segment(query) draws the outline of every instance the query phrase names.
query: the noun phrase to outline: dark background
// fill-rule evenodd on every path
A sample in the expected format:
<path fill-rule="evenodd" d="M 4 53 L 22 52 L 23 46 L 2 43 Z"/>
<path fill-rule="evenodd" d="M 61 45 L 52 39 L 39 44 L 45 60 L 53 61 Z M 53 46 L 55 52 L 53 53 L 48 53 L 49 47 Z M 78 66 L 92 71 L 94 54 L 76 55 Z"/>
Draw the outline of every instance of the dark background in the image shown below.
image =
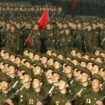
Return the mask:
<path fill-rule="evenodd" d="M 78 5 L 76 14 L 78 15 L 85 16 L 92 16 L 105 17 L 105 0 L 78 0 Z M 27 2 L 31 2 L 32 5 L 41 4 L 39 5 L 49 4 L 47 5 L 61 6 L 63 7 L 65 14 L 71 14 L 71 0 L 0 0 L 0 2 L 12 2 L 14 1 L 19 2 L 23 2 L 23 3 Z"/>

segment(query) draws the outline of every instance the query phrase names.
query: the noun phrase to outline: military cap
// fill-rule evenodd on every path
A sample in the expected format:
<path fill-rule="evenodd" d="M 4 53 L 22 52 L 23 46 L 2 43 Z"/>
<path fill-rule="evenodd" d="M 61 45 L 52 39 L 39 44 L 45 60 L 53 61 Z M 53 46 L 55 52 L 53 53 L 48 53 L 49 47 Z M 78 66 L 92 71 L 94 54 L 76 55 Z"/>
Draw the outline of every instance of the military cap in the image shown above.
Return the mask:
<path fill-rule="evenodd" d="M 28 52 L 32 52 L 34 55 L 35 51 L 31 49 L 30 49 L 28 49 Z"/>
<path fill-rule="evenodd" d="M 55 58 L 54 61 L 55 63 L 56 61 L 59 62 L 61 64 L 64 62 L 58 58 Z"/>
<path fill-rule="evenodd" d="M 54 69 L 53 74 L 56 73 L 60 75 L 62 75 L 61 69 Z"/>
<path fill-rule="evenodd" d="M 34 75 L 32 71 L 30 70 L 28 70 L 30 69 L 25 66 L 21 65 L 18 70 L 20 71 L 24 71 L 23 75 L 26 74 L 30 75 L 33 79 Z"/>
<path fill-rule="evenodd" d="M 67 66 L 74 67 L 74 64 L 71 62 L 67 61 L 63 62 L 65 63 L 65 68 Z"/>
<path fill-rule="evenodd" d="M 9 60 L 3 60 L 4 64 L 10 64 L 12 62 Z"/>
<path fill-rule="evenodd" d="M 7 49 L 8 48 L 3 47 L 0 49 L 0 51 L 4 50 L 6 53 Z"/>
<path fill-rule="evenodd" d="M 49 66 L 45 69 L 48 70 L 56 71 L 55 70 L 55 68 L 53 66 Z"/>
<path fill-rule="evenodd" d="M 41 53 L 37 52 L 35 52 L 34 55 L 38 55 L 41 56 Z"/>
<path fill-rule="evenodd" d="M 11 82 L 11 78 L 7 75 L 4 73 L 2 73 L 1 81 L 6 81 L 10 83 Z"/>
<path fill-rule="evenodd" d="M 29 62 L 31 65 L 33 63 L 31 59 L 27 56 L 23 56 L 22 60 L 23 59 L 25 59 L 24 63 L 27 62 Z"/>
<path fill-rule="evenodd" d="M 94 74 L 92 77 L 92 80 L 96 79 L 100 81 L 101 82 L 103 82 L 103 78 L 99 75 L 98 74 Z"/>
<path fill-rule="evenodd" d="M 42 54 L 41 57 L 45 57 L 49 58 L 50 56 L 47 54 Z"/>
<path fill-rule="evenodd" d="M 79 63 L 83 62 L 87 63 L 87 60 L 83 58 L 78 61 Z"/>
<path fill-rule="evenodd" d="M 15 59 L 17 57 L 21 59 L 22 59 L 22 56 L 20 55 L 15 55 Z"/>
<path fill-rule="evenodd" d="M 95 48 L 95 52 L 97 50 L 101 52 L 102 52 L 104 51 L 100 48 Z"/>
<path fill-rule="evenodd" d="M 42 83 L 44 81 L 42 77 L 41 76 L 37 76 L 37 75 L 33 77 L 33 79 L 37 79 L 41 81 Z"/>
<path fill-rule="evenodd" d="M 47 48 L 47 52 L 49 50 L 53 52 L 55 50 L 52 48 Z"/>
<path fill-rule="evenodd" d="M 95 59 L 99 58 L 103 61 L 104 61 L 104 57 L 100 55 L 99 56 L 95 56 Z"/>
<path fill-rule="evenodd" d="M 94 66 L 95 65 L 100 66 L 100 63 L 94 61 L 92 65 Z"/>
<path fill-rule="evenodd" d="M 64 56 L 64 55 L 62 52 L 58 52 L 58 57 L 60 55 Z"/>
<path fill-rule="evenodd" d="M 78 65 L 79 66 L 74 66 L 74 71 L 76 68 L 76 71 L 82 71 L 82 67 Z"/>
<path fill-rule="evenodd" d="M 17 70 L 18 67 L 15 63 L 11 62 L 10 63 L 9 61 L 8 66 L 12 66 L 16 68 Z"/>
<path fill-rule="evenodd" d="M 90 72 L 87 68 L 83 67 L 81 69 L 81 73 L 85 73 L 89 75 L 89 77 L 93 77 L 92 76 L 91 70 Z"/>
<path fill-rule="evenodd" d="M 68 83 L 69 82 L 67 76 L 66 78 L 63 74 L 60 79 L 61 80 L 63 80 L 67 82 Z"/>
<path fill-rule="evenodd" d="M 37 66 L 42 68 L 43 69 L 44 69 L 44 65 L 39 61 L 35 62 L 34 62 L 33 66 Z"/>
<path fill-rule="evenodd" d="M 99 67 L 99 70 L 103 69 L 104 72 L 105 70 L 105 64 L 101 64 Z"/>

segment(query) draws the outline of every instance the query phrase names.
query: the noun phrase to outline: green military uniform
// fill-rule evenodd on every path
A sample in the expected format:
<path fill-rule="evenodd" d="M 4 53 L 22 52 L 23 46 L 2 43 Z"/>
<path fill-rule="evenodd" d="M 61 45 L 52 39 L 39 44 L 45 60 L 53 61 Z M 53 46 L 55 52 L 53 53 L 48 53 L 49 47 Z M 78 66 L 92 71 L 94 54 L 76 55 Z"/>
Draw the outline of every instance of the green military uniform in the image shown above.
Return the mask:
<path fill-rule="evenodd" d="M 41 101 L 42 98 L 41 93 L 40 91 L 40 93 L 36 93 L 32 88 L 28 89 L 23 89 L 20 95 L 20 96 L 19 100 L 18 105 L 36 105 L 37 101 Z"/>
<path fill-rule="evenodd" d="M 103 101 L 101 91 L 100 89 L 98 92 L 95 92 L 91 87 L 90 90 L 86 93 L 82 94 L 82 97 L 81 101 L 79 105 L 96 105 L 96 102 L 100 100 L 101 101 Z M 96 74 L 95 73 L 92 77 L 92 80 L 96 79 L 100 81 L 100 82 L 104 82 L 103 81 L 102 77 Z M 90 95 L 90 93 L 91 93 L 91 94 Z"/>
<path fill-rule="evenodd" d="M 0 91 L 0 105 L 4 105 L 5 103 L 6 98 L 7 99 L 11 99 L 10 98 L 12 94 L 13 93 L 7 93 L 9 92 L 5 93 L 2 91 Z M 1 77 L 0 81 L 5 81 L 9 83 L 11 81 L 10 77 L 3 73 L 2 74 L 2 79 Z"/>

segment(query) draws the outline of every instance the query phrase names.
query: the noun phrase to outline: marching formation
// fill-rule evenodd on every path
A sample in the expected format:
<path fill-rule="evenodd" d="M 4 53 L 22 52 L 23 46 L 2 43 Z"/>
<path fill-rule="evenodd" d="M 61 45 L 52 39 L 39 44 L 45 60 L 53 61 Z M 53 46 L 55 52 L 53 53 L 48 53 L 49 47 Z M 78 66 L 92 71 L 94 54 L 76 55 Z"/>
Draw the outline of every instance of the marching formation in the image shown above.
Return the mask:
<path fill-rule="evenodd" d="M 0 6 L 0 105 L 104 105 L 105 103 L 105 50 L 105 19 L 96 18 L 92 17 L 93 18 L 73 18 L 69 16 L 64 16 L 63 12 L 61 7 L 58 8 L 54 7 L 48 8 L 50 12 L 50 17 L 51 17 L 50 21 L 45 29 L 41 30 L 37 29 L 39 25 L 37 21 L 43 9 L 44 8 L 39 6 L 33 7 L 10 7 L 6 6 L 4 7 Z"/>
<path fill-rule="evenodd" d="M 100 49 L 96 49 L 94 55 L 92 55 L 88 53 L 83 53 L 75 49 L 71 50 L 69 57 L 55 50 L 49 48 L 45 54 L 40 54 L 42 53 L 35 52 L 31 49 L 25 49 L 23 53 L 23 55 L 18 55 L 3 47 L 0 51 L 0 58 L 1 56 L 0 63 L 0 105 L 8 105 L 6 104 L 13 105 L 104 105 L 105 93 L 105 88 L 104 84 L 105 80 L 105 67 L 104 65 L 105 53 L 104 51 Z"/>

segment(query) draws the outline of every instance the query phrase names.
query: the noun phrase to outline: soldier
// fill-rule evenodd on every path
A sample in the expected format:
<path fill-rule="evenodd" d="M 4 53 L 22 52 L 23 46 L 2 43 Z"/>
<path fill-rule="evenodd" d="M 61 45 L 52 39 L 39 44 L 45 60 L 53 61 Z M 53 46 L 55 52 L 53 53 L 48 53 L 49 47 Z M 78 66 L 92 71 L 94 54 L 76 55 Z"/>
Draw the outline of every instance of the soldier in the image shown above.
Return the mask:
<path fill-rule="evenodd" d="M 71 105 L 70 98 L 71 100 L 71 92 L 70 94 L 68 90 L 68 86 L 69 86 L 66 78 L 65 77 L 61 77 L 58 83 L 58 87 L 55 87 L 53 93 L 52 91 L 51 101 L 51 105 Z"/>
<path fill-rule="evenodd" d="M 20 77 L 20 79 L 21 81 L 20 81 L 20 85 L 17 86 L 21 89 L 22 88 L 21 92 L 17 95 L 19 99 L 19 101 L 18 101 L 18 105 L 26 105 L 27 104 L 27 102 L 29 99 L 28 100 L 26 99 L 27 97 L 25 97 L 29 92 L 31 87 L 31 82 L 33 77 L 34 77 L 32 72 L 26 67 L 25 66 L 22 66 L 19 68 L 19 71 L 25 71 L 22 73 L 22 75 L 21 75 L 22 77 Z M 22 88 L 23 87 L 23 88 Z M 30 105 L 30 104 L 29 105 Z"/>
<path fill-rule="evenodd" d="M 33 61 L 40 61 L 41 55 L 40 53 L 35 53 L 33 59 Z"/>
<path fill-rule="evenodd" d="M 89 92 L 82 95 L 82 99 L 79 105 L 84 105 L 82 104 L 87 105 L 87 104 L 92 105 L 96 104 L 99 105 L 105 105 L 103 103 L 102 96 L 100 91 L 102 86 L 103 80 L 101 76 L 100 78 L 100 76 L 96 74 L 92 76 L 92 86 Z M 90 93 L 91 93 L 91 94 L 90 95 Z"/>
<path fill-rule="evenodd" d="M 45 69 L 42 63 L 40 62 L 35 62 L 33 65 L 32 70 L 34 75 L 37 76 L 43 76 L 44 69 Z"/>
<path fill-rule="evenodd" d="M 3 76 L 1 82 L 2 80 L 1 84 L 1 88 L 0 99 L 0 104 L 2 105 L 6 104 L 11 105 L 15 105 L 12 99 L 10 99 L 11 94 L 8 93 L 9 87 L 9 83 L 11 80 L 7 75 L 3 74 L 1 75 Z"/>
<path fill-rule="evenodd" d="M 46 68 L 47 67 L 47 63 L 49 56 L 50 55 L 44 54 L 43 53 L 41 59 L 40 57 L 41 62 L 44 66 Z"/>

